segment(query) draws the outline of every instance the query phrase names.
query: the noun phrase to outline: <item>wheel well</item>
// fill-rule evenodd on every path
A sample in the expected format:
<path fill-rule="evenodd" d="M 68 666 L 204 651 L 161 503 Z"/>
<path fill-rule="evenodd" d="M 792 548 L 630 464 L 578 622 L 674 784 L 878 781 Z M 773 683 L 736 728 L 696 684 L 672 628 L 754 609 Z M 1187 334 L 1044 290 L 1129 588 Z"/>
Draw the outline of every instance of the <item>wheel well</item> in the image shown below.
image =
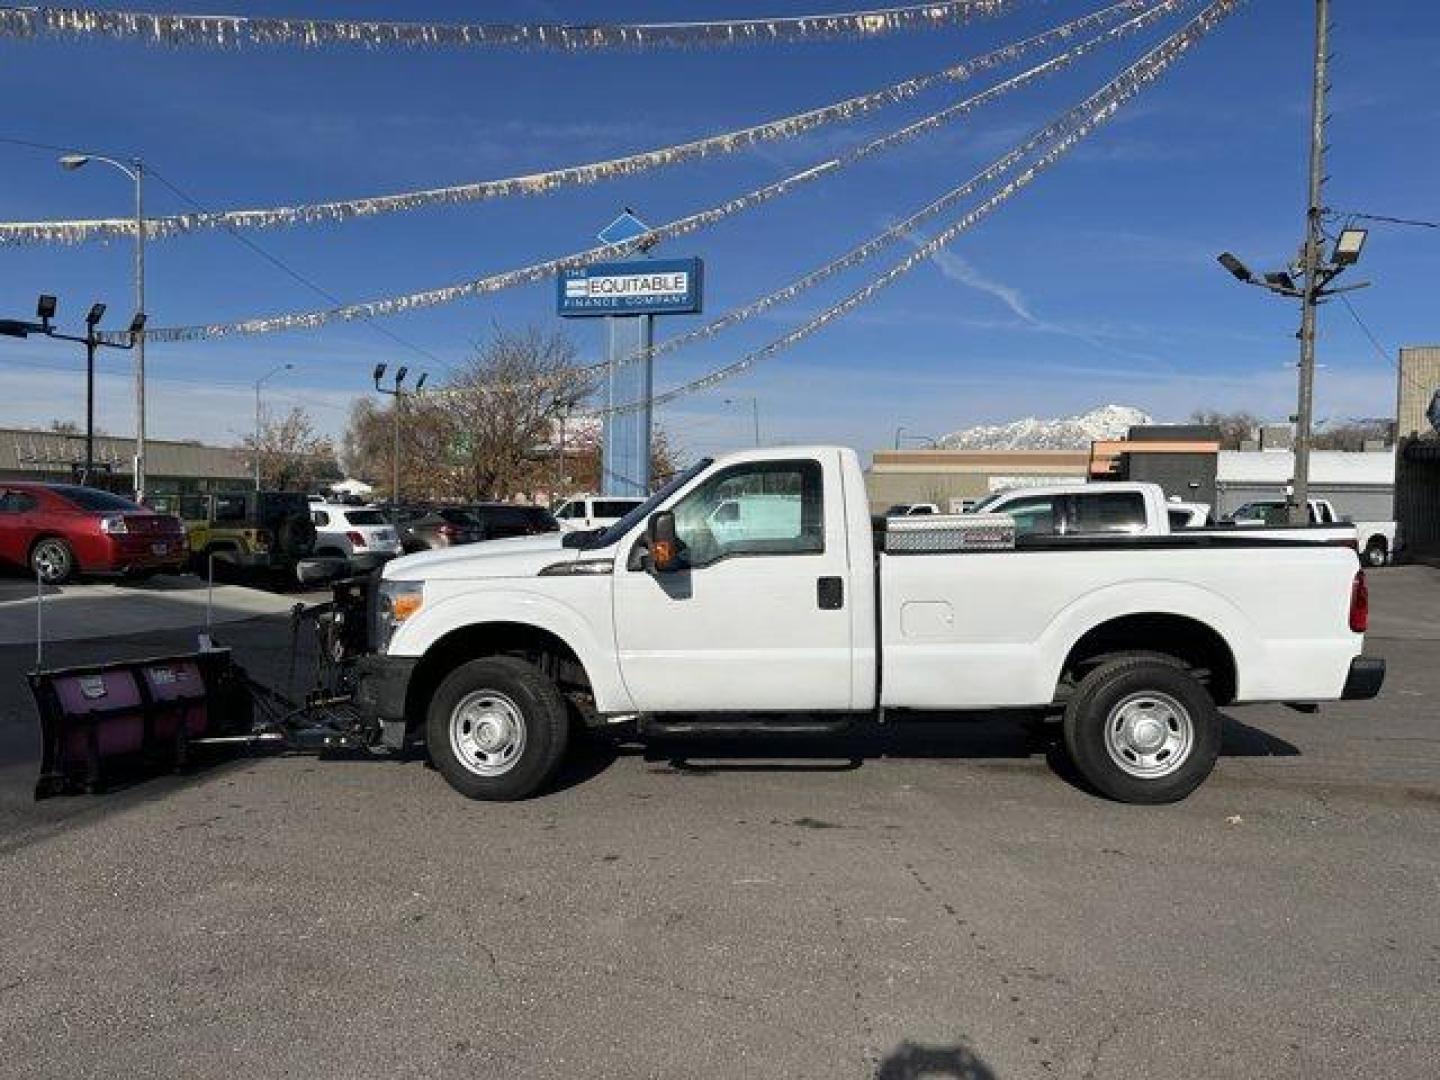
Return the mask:
<path fill-rule="evenodd" d="M 36 548 L 43 542 L 49 540 L 58 540 L 65 544 L 73 553 L 74 549 L 72 545 L 67 541 L 63 535 L 56 533 L 42 533 L 34 538 L 29 546 L 27 553 L 27 559 L 32 556 Z"/>
<path fill-rule="evenodd" d="M 1094 667 L 1117 654 L 1146 653 L 1165 655 L 1179 661 L 1206 686 L 1217 705 L 1233 701 L 1236 693 L 1236 668 L 1233 653 L 1223 638 L 1210 626 L 1189 617 L 1165 613 L 1142 613 L 1115 618 L 1091 629 L 1071 649 L 1062 669 L 1061 685 L 1077 682 Z"/>
<path fill-rule="evenodd" d="M 1366 548 L 1377 547 L 1383 550 L 1388 549 L 1388 542 L 1386 538 L 1383 534 L 1375 534 L 1369 538 L 1366 544 Z"/>
<path fill-rule="evenodd" d="M 406 711 L 407 727 L 414 728 L 423 726 L 427 706 L 434 691 L 449 672 L 462 663 L 487 656 L 506 655 L 522 657 L 535 665 L 558 684 L 563 692 L 583 710 L 590 699 L 590 680 L 576 653 L 563 639 L 548 631 L 526 624 L 496 622 L 461 628 L 446 635 L 428 649 L 413 673 L 407 690 Z"/>

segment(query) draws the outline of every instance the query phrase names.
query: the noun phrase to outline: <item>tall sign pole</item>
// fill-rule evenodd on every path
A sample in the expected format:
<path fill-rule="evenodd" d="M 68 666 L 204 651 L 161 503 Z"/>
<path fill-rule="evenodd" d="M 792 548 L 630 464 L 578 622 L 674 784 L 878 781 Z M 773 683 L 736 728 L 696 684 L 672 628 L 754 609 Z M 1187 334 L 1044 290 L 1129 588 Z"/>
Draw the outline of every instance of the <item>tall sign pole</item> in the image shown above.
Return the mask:
<path fill-rule="evenodd" d="M 592 265 L 564 272 L 558 282 L 558 314 L 562 317 L 604 317 L 607 371 L 602 441 L 601 495 L 647 496 L 651 478 L 654 317 L 658 314 L 695 313 L 702 309 L 703 263 L 698 259 L 641 259 Z M 603 242 L 631 252 L 646 251 L 649 228 L 628 210 L 598 235 Z"/>
<path fill-rule="evenodd" d="M 1307 223 L 1303 255 L 1304 283 L 1300 337 L 1299 387 L 1296 426 L 1294 483 L 1289 513 L 1292 524 L 1308 523 L 1309 478 L 1313 424 L 1318 296 L 1324 284 L 1322 277 L 1325 240 L 1322 228 L 1324 208 L 1326 110 L 1329 52 L 1329 0 L 1316 0 L 1316 23 Z"/>

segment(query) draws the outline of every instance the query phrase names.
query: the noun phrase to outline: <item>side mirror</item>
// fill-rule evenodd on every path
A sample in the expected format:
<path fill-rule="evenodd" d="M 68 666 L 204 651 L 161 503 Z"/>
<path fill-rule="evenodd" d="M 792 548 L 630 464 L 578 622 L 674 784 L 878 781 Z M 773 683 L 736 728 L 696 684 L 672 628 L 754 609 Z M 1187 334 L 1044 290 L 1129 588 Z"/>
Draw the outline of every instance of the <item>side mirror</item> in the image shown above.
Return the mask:
<path fill-rule="evenodd" d="M 647 526 L 647 537 L 650 569 L 657 572 L 668 572 L 677 568 L 679 554 L 674 515 L 672 511 L 658 511 L 650 517 Z"/>

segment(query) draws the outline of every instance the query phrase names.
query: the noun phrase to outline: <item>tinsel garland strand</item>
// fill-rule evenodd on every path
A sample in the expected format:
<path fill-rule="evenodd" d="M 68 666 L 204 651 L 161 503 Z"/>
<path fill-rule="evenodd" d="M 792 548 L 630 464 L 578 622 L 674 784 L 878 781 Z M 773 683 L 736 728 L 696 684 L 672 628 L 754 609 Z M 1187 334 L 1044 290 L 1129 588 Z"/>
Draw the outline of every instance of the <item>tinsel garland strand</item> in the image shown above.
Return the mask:
<path fill-rule="evenodd" d="M 1023 0 L 939 0 L 930 3 L 807 15 L 689 22 L 592 24 L 428 23 L 219 15 L 162 14 L 74 7 L 34 6 L 0 8 L 0 36 L 20 38 L 51 37 L 79 38 L 96 37 L 136 41 L 156 46 L 230 48 L 249 46 L 283 46 L 313 49 L 331 46 L 429 48 L 532 48 L 570 51 L 667 47 L 697 48 L 841 38 L 874 38 L 903 31 L 935 30 L 1005 13 Z"/>
<path fill-rule="evenodd" d="M 1148 7 L 1160 0 L 1121 0 L 1113 5 L 961 63 L 828 105 L 750 127 L 623 157 L 526 175 L 385 195 L 296 206 L 190 213 L 144 220 L 145 239 L 155 241 L 206 229 L 260 229 L 305 224 L 348 221 L 442 205 L 459 205 L 506 197 L 540 195 L 561 187 L 596 183 L 714 155 L 734 153 L 760 143 L 795 138 L 826 125 L 849 120 L 908 99 L 941 82 L 959 82 L 1124 15 Z M 0 222 L 0 244 L 78 243 L 134 236 L 136 225 L 131 217 L 34 222 Z"/>
<path fill-rule="evenodd" d="M 648 405 L 655 407 L 714 386 L 795 345 L 856 308 L 947 246 L 957 237 L 974 226 L 1053 165 L 1096 128 L 1112 118 L 1128 97 L 1158 78 L 1174 62 L 1245 1 L 1241 0 L 1213 0 L 1210 6 L 1178 32 L 1118 76 L 1106 87 L 1129 86 L 1127 98 L 1111 97 L 1098 107 L 1091 116 L 1001 189 L 868 284 L 785 335 L 727 365 L 713 371 L 702 377 L 655 395 L 647 402 L 637 401 L 598 410 L 587 415 L 602 416 L 634 412 Z"/>
<path fill-rule="evenodd" d="M 707 209 L 652 229 L 641 239 L 647 246 L 688 234 L 788 194 L 802 186 L 866 158 L 909 141 L 1047 75 L 1051 75 L 1111 41 L 1136 32 L 1194 0 L 1163 0 L 1155 7 L 1063 53 L 945 109 L 831 159 Z M 614 246 L 606 245 L 466 282 L 383 299 L 357 303 L 329 309 L 205 325 L 148 329 L 143 334 L 148 341 L 171 342 L 215 339 L 238 335 L 256 335 L 299 329 L 315 329 L 333 322 L 393 315 L 454 302 L 552 278 L 565 271 L 615 257 Z M 129 340 L 129 335 L 115 331 L 102 333 L 100 338 L 122 344 Z"/>

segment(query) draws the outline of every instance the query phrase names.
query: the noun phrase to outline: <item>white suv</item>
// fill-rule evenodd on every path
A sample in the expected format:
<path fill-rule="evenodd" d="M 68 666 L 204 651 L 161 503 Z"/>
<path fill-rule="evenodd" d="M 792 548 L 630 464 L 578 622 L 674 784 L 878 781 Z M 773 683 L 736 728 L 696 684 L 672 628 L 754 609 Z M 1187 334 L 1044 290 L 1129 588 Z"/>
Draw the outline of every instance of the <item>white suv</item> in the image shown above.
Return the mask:
<path fill-rule="evenodd" d="M 367 572 L 403 553 L 403 547 L 396 530 L 385 518 L 381 510 L 373 507 L 358 507 L 335 504 L 311 505 L 311 514 L 316 530 L 315 555 L 320 556 L 337 556 L 346 559 L 352 572 Z"/>

